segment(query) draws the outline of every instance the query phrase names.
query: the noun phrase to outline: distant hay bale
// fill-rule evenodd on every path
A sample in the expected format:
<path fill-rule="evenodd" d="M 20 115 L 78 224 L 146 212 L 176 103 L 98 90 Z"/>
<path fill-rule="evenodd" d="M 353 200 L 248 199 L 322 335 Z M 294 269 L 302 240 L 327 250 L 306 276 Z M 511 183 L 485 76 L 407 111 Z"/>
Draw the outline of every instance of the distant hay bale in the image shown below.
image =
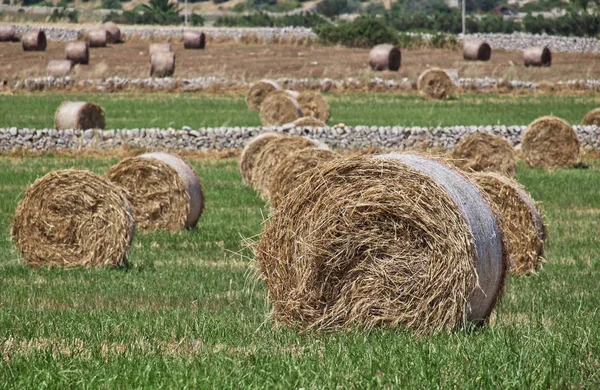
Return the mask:
<path fill-rule="evenodd" d="M 151 59 L 153 55 L 159 53 L 170 53 L 172 52 L 172 48 L 170 44 L 168 43 L 155 43 L 149 45 L 149 56 Z"/>
<path fill-rule="evenodd" d="M 262 103 L 269 93 L 278 90 L 282 89 L 279 84 L 275 81 L 265 79 L 251 85 L 248 91 L 246 98 L 246 102 L 250 110 L 259 111 Z"/>
<path fill-rule="evenodd" d="M 71 61 L 74 64 L 84 64 L 84 65 L 89 63 L 89 49 L 87 41 L 74 41 L 67 43 L 65 49 L 66 55 L 66 59 Z"/>
<path fill-rule="evenodd" d="M 89 47 L 106 47 L 108 40 L 108 35 L 107 31 L 103 28 L 98 28 L 100 29 L 95 29 L 88 32 L 88 37 Z"/>
<path fill-rule="evenodd" d="M 272 93 L 267 96 L 260 106 L 260 118 L 263 126 L 278 126 L 295 121 L 296 119 L 301 118 L 303 114 L 299 104 L 296 100 L 284 94 Z"/>
<path fill-rule="evenodd" d="M 600 126 L 600 108 L 596 108 L 588 112 L 584 117 L 582 121 L 582 125 L 591 125 Z"/>
<path fill-rule="evenodd" d="M 10 42 L 15 41 L 16 37 L 16 31 L 14 26 L 12 25 L 0 25 L 0 42 Z"/>
<path fill-rule="evenodd" d="M 482 61 L 489 61 L 491 57 L 491 47 L 487 42 L 478 40 L 472 41 L 465 41 L 463 47 L 463 60 Z"/>
<path fill-rule="evenodd" d="M 330 150 L 314 148 L 305 148 L 292 153 L 286 157 L 281 161 L 273 172 L 273 179 L 271 180 L 269 190 L 271 207 L 276 208 L 287 196 L 292 190 L 300 185 L 303 179 L 310 175 L 312 169 L 339 156 L 338 154 Z"/>
<path fill-rule="evenodd" d="M 21 40 L 23 49 L 25 51 L 45 51 L 47 44 L 46 36 L 44 31 L 31 31 L 27 32 L 23 35 Z"/>
<path fill-rule="evenodd" d="M 266 282 L 273 318 L 280 323 L 305 329 L 326 330 L 354 327 L 370 329 L 377 326 L 406 328 L 418 334 L 430 333 L 446 329 L 455 329 L 469 324 L 484 325 L 502 292 L 506 270 L 501 233 L 492 211 L 477 188 L 462 174 L 435 160 L 419 155 L 390 154 L 336 159 L 317 167 L 312 175 L 290 193 L 272 215 L 256 248 L 256 260 L 262 279 Z"/>
<path fill-rule="evenodd" d="M 309 116 L 304 116 L 300 118 L 299 118 L 292 122 L 290 123 L 296 127 L 325 127 L 326 123 L 316 118 Z"/>
<path fill-rule="evenodd" d="M 204 198 L 199 179 L 192 167 L 177 155 L 156 152 L 125 159 L 115 166 L 111 168 L 107 174 L 108 179 L 127 190 L 138 229 L 144 231 L 163 230 L 176 231 L 192 228 L 197 224 L 204 207 Z"/>
<path fill-rule="evenodd" d="M 530 47 L 524 50 L 524 65 L 527 67 L 531 66 L 538 67 L 547 67 L 551 66 L 552 59 L 552 55 L 550 50 L 546 47 Z"/>
<path fill-rule="evenodd" d="M 537 119 L 529 125 L 522 138 L 521 149 L 525 160 L 531 167 L 541 167 L 545 168 L 572 167 L 579 163 L 579 152 L 580 144 L 576 133 L 568 123 L 560 118 L 550 116 L 546 116 Z"/>
<path fill-rule="evenodd" d="M 301 92 L 296 99 L 304 116 L 312 117 L 325 122 L 329 121 L 330 115 L 330 110 L 329 106 L 327 102 L 322 95 L 318 92 L 307 91 L 305 92 Z"/>
<path fill-rule="evenodd" d="M 58 130 L 73 129 L 87 130 L 85 129 L 104 129 L 105 125 L 105 118 L 104 111 L 100 106 L 95 103 L 87 102 L 64 102 L 59 107 L 55 115 L 55 127 Z"/>
<path fill-rule="evenodd" d="M 369 54 L 369 64 L 372 69 L 378 71 L 388 70 L 393 71 L 397 71 L 401 65 L 401 53 L 399 48 L 393 45 L 387 44 L 381 44 L 373 47 Z"/>
<path fill-rule="evenodd" d="M 271 181 L 274 180 L 274 173 L 281 162 L 289 155 L 299 150 L 309 148 L 316 149 L 315 144 L 309 139 L 297 136 L 285 136 L 281 137 L 273 137 L 257 152 L 251 174 L 252 182 L 252 186 L 264 199 L 269 199 L 270 195 L 269 191 L 271 187 Z"/>
<path fill-rule="evenodd" d="M 120 43 L 121 41 L 121 32 L 119 28 L 115 23 L 111 22 L 107 22 L 103 24 L 104 29 L 107 31 L 107 36 L 108 42 L 112 44 Z"/>
<path fill-rule="evenodd" d="M 501 217 L 499 223 L 506 241 L 509 263 L 509 274 L 517 276 L 534 273 L 544 261 L 544 254 L 545 228 L 541 214 L 532 198 L 523 187 L 514 180 L 492 172 L 485 173 L 474 173 L 469 176 L 488 196 L 497 212 Z"/>
<path fill-rule="evenodd" d="M 206 42 L 206 37 L 204 33 L 199 31 L 184 31 L 183 35 L 184 45 L 184 49 L 204 49 Z"/>
<path fill-rule="evenodd" d="M 456 161 L 452 162 L 461 169 L 466 171 L 489 172 L 497 172 L 510 177 L 514 177 L 516 169 L 516 157 L 513 147 L 504 138 L 486 133 L 481 132 L 477 132 L 464 137 L 460 141 L 452 152 L 451 156 Z"/>
<path fill-rule="evenodd" d="M 64 77 L 68 76 L 71 71 L 72 67 L 72 62 L 69 60 L 53 60 L 48 62 L 47 69 L 48 75 L 52 77 Z"/>
<path fill-rule="evenodd" d="M 446 72 L 441 69 L 433 68 L 423 72 L 419 77 L 417 83 L 418 89 L 423 96 L 430 99 L 443 100 L 449 98 L 455 89 L 454 83 Z"/>
<path fill-rule="evenodd" d="M 32 266 L 63 267 L 85 267 L 116 266 L 124 264 L 133 236 L 135 224 L 130 205 L 124 191 L 106 179 L 87 171 L 75 170 L 52 171 L 36 181 L 26 191 L 16 210 L 11 231 L 12 240 L 18 248 L 26 263 Z"/>
<path fill-rule="evenodd" d="M 175 53 L 171 52 L 158 52 L 153 54 L 151 58 L 151 66 L 150 77 L 170 77 L 174 74 L 175 68 Z"/>
<path fill-rule="evenodd" d="M 243 148 L 240 159 L 239 166 L 243 181 L 248 186 L 254 187 L 254 184 L 252 180 L 252 171 L 256 162 L 256 158 L 261 149 L 274 137 L 282 137 L 282 134 L 273 131 L 269 131 L 260 134 L 250 140 L 250 142 Z"/>

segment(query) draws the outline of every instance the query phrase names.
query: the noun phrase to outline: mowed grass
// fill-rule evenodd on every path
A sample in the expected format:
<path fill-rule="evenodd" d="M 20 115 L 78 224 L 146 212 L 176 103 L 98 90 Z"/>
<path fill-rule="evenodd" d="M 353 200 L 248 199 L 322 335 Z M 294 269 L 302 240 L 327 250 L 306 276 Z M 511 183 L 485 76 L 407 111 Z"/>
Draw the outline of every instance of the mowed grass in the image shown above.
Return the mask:
<path fill-rule="evenodd" d="M 9 388 L 315 388 L 545 388 L 596 388 L 600 383 L 600 264 L 598 252 L 600 224 L 600 161 L 591 162 L 589 169 L 545 171 L 519 166 L 518 178 L 543 205 L 548 227 L 547 263 L 537 276 L 507 280 L 506 293 L 492 325 L 470 334 L 462 331 L 417 338 L 402 329 L 301 334 L 293 329 L 276 327 L 267 317 L 269 311 L 264 284 L 257 279 L 243 238 L 259 235 L 266 210 L 264 202 L 242 184 L 235 160 L 205 160 L 192 162 L 203 181 L 207 204 L 197 229 L 176 234 L 159 233 L 135 235 L 129 269 L 84 269 L 64 270 L 32 269 L 21 263 L 8 238 L 11 218 L 26 186 L 50 170 L 74 167 L 104 173 L 117 159 L 52 156 L 13 158 L 0 156 L 0 230 L 3 238 L 0 242 L 0 388 Z"/>
<path fill-rule="evenodd" d="M 326 94 L 332 114 L 329 124 L 343 123 L 350 125 L 448 126 L 455 125 L 527 125 L 539 116 L 555 115 L 577 125 L 586 113 L 600 105 L 600 94 L 560 95 L 532 94 L 520 95 L 474 94 L 462 94 L 449 101 L 428 101 L 416 94 L 375 94 L 357 93 L 353 94 Z M 101 105 L 106 111 L 106 128 L 149 128 L 154 127 L 179 129 L 186 125 L 193 128 L 227 126 L 260 126 L 259 112 L 248 111 L 244 96 L 240 94 L 224 94 L 220 95 L 191 93 L 175 94 L 84 94 L 45 93 L 36 94 L 0 95 L 0 127 L 38 128 L 54 128 L 54 113 L 63 101 L 93 101 Z"/>

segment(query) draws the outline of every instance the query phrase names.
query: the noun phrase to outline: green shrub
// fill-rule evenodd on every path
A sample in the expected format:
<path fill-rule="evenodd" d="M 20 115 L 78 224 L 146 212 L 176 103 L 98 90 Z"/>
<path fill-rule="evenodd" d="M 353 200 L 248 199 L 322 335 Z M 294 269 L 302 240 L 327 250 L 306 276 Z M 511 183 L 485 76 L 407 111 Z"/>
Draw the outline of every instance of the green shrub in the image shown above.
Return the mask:
<path fill-rule="evenodd" d="M 385 21 L 379 18 L 375 18 L 371 16 L 360 16 L 352 22 L 340 22 L 337 26 L 332 24 L 323 24 L 317 27 L 315 32 L 318 36 L 320 41 L 325 44 L 340 44 L 350 47 L 363 47 L 367 48 L 382 43 L 390 43 L 395 44 L 398 40 L 398 33 L 386 25 Z"/>
<path fill-rule="evenodd" d="M 112 9 L 121 10 L 122 8 L 122 6 L 120 0 L 102 0 L 101 3 L 101 8 L 104 9 Z"/>

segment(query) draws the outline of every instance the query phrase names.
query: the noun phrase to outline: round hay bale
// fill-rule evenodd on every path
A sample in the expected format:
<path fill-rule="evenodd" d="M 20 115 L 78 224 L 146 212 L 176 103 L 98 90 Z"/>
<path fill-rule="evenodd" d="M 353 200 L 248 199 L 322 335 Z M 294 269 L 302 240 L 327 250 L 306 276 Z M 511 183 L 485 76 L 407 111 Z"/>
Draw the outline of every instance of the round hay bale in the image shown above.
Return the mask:
<path fill-rule="evenodd" d="M 106 179 L 87 171 L 75 170 L 52 171 L 34 182 L 26 191 L 23 198 L 17 207 L 13 221 L 11 235 L 26 263 L 32 266 L 63 267 L 83 266 L 88 267 L 124 265 L 132 241 L 135 225 L 131 208 L 124 191 Z"/>
<path fill-rule="evenodd" d="M 491 57 L 491 48 L 489 44 L 484 41 L 477 40 L 473 41 L 468 41 L 464 42 L 463 49 L 463 60 L 482 61 L 489 61 Z"/>
<path fill-rule="evenodd" d="M 433 68 L 423 72 L 418 78 L 417 85 L 419 92 L 425 97 L 431 99 L 443 100 L 449 98 L 454 91 L 455 87 L 453 82 L 447 73 L 441 69 Z"/>
<path fill-rule="evenodd" d="M 260 107 L 260 118 L 263 126 L 280 126 L 293 121 L 303 116 L 299 103 L 295 99 L 283 94 L 274 93 L 268 95 L 262 103 Z"/>
<path fill-rule="evenodd" d="M 452 162 L 461 169 L 466 171 L 489 172 L 497 172 L 510 177 L 514 177 L 516 169 L 516 157 L 513 147 L 504 138 L 486 133 L 477 132 L 464 137 L 460 141 L 452 152 L 451 156 L 455 161 Z"/>
<path fill-rule="evenodd" d="M 475 173 L 469 176 L 489 197 L 492 206 L 501 217 L 498 221 L 506 241 L 509 267 L 509 274 L 517 276 L 534 273 L 544 261 L 544 250 L 545 230 L 542 217 L 534 201 L 523 187 L 515 181 L 495 173 L 489 172 L 485 173 Z"/>
<path fill-rule="evenodd" d="M 89 43 L 89 47 L 106 47 L 108 40 L 108 35 L 107 31 L 103 28 L 99 28 L 101 29 L 95 29 L 88 32 L 88 37 L 87 39 Z"/>
<path fill-rule="evenodd" d="M 66 59 L 70 60 L 74 64 L 84 64 L 84 65 L 89 63 L 89 52 L 88 43 L 85 41 L 75 41 L 73 42 L 67 42 L 65 49 L 66 55 Z"/>
<path fill-rule="evenodd" d="M 250 141 L 243 149 L 241 155 L 239 164 L 243 182 L 247 185 L 253 187 L 252 176 L 252 171 L 254 167 L 257 155 L 264 146 L 274 137 L 280 137 L 283 135 L 274 131 L 269 131 L 260 134 L 250 140 Z"/>
<path fill-rule="evenodd" d="M 110 169 L 107 175 L 108 179 L 127 190 L 138 228 L 143 231 L 163 230 L 176 231 L 192 228 L 197 224 L 204 207 L 204 198 L 199 179 L 191 166 L 186 163 L 183 159 L 176 155 L 159 152 L 154 152 L 123 160 L 118 164 Z"/>
<path fill-rule="evenodd" d="M 149 54 L 150 60 L 154 54 L 161 53 L 168 53 L 172 52 L 171 44 L 167 43 L 155 43 L 149 45 Z"/>
<path fill-rule="evenodd" d="M 11 42 L 15 40 L 16 38 L 16 31 L 14 26 L 12 25 L 0 25 L 0 42 Z"/>
<path fill-rule="evenodd" d="M 205 49 L 206 38 L 204 33 L 199 31 L 184 31 L 183 35 L 184 45 L 184 49 Z"/>
<path fill-rule="evenodd" d="M 330 117 L 330 110 L 329 106 L 327 102 L 320 93 L 316 92 L 302 92 L 297 96 L 297 101 L 304 116 L 307 116 L 315 118 L 324 122 L 328 121 Z"/>
<path fill-rule="evenodd" d="M 105 125 L 105 118 L 104 111 L 100 106 L 95 103 L 87 102 L 64 102 L 59 107 L 55 115 L 55 127 L 57 130 L 76 129 L 84 130 L 89 129 L 104 129 Z"/>
<path fill-rule="evenodd" d="M 45 51 L 47 44 L 46 36 L 44 31 L 31 31 L 27 32 L 23 35 L 21 40 L 23 49 L 25 51 Z"/>
<path fill-rule="evenodd" d="M 119 28 L 115 23 L 111 22 L 106 22 L 103 26 L 104 28 L 107 32 L 107 36 L 108 42 L 112 44 L 119 43 L 121 42 L 121 32 Z"/>
<path fill-rule="evenodd" d="M 401 326 L 420 334 L 461 327 L 467 324 L 484 324 L 502 293 L 506 270 L 501 234 L 492 211 L 477 188 L 460 173 L 439 162 L 424 156 L 391 154 L 332 160 L 322 165 L 298 187 L 292 191 L 272 215 L 256 248 L 256 259 L 262 278 L 266 283 L 275 321 L 305 329 L 325 330 L 350 327 L 371 328 L 377 326 L 394 327 Z"/>
<path fill-rule="evenodd" d="M 550 116 L 546 116 L 537 119 L 529 125 L 522 138 L 521 149 L 525 161 L 532 167 L 554 168 L 561 167 L 565 168 L 574 166 L 579 163 L 579 152 L 580 144 L 576 133 L 568 123 L 560 118 Z"/>
<path fill-rule="evenodd" d="M 259 111 L 262 103 L 269 93 L 278 90 L 282 89 L 279 84 L 275 81 L 271 80 L 262 80 L 258 82 L 251 85 L 249 89 L 248 93 L 246 97 L 246 102 L 250 110 Z"/>
<path fill-rule="evenodd" d="M 151 64 L 150 77 L 171 77 L 175 70 L 175 53 L 171 52 L 159 52 L 152 55 L 151 60 Z"/>
<path fill-rule="evenodd" d="M 388 70 L 393 71 L 397 71 L 401 65 L 401 52 L 399 48 L 393 45 L 387 44 L 381 44 L 373 47 L 369 54 L 369 64 L 372 69 L 378 71 Z"/>
<path fill-rule="evenodd" d="M 255 157 L 251 175 L 251 186 L 264 198 L 268 200 L 270 196 L 269 191 L 271 187 L 271 181 L 274 180 L 274 173 L 280 163 L 289 155 L 299 150 L 309 148 L 316 149 L 315 144 L 309 139 L 297 136 L 284 136 L 280 137 L 273 137 L 260 148 Z"/>
<path fill-rule="evenodd" d="M 588 112 L 584 117 L 582 121 L 582 125 L 592 125 L 599 126 L 600 128 L 600 108 L 596 108 Z"/>
<path fill-rule="evenodd" d="M 290 125 L 292 125 L 296 127 L 325 127 L 326 123 L 316 118 L 309 116 L 304 116 L 290 123 Z"/>
<path fill-rule="evenodd" d="M 64 77 L 68 76 L 72 68 L 72 62 L 69 60 L 50 60 L 47 66 L 47 71 L 49 76 L 54 77 Z"/>
<path fill-rule="evenodd" d="M 524 65 L 527 67 L 531 66 L 538 67 L 547 67 L 551 66 L 552 59 L 552 55 L 550 50 L 546 47 L 530 47 L 524 50 Z"/>
<path fill-rule="evenodd" d="M 292 190 L 300 185 L 303 179 L 310 175 L 312 169 L 339 156 L 338 154 L 330 150 L 326 150 L 317 148 L 305 148 L 292 153 L 281 161 L 273 173 L 273 178 L 270 183 L 269 194 L 270 192 L 270 204 L 272 208 L 276 208 L 287 196 Z"/>

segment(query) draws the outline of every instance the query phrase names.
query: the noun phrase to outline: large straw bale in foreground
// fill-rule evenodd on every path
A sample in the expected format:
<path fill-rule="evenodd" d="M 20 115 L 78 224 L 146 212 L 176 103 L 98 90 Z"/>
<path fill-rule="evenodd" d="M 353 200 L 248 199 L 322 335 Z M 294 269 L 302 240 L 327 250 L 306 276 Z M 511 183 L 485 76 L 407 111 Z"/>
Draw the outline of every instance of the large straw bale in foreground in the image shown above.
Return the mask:
<path fill-rule="evenodd" d="M 443 100 L 449 98 L 455 89 L 454 83 L 448 74 L 442 69 L 433 68 L 423 72 L 418 78 L 417 85 L 419 92 L 425 97 L 431 99 Z"/>
<path fill-rule="evenodd" d="M 103 26 L 106 31 L 107 31 L 108 37 L 108 42 L 112 44 L 119 43 L 121 42 L 121 32 L 118 26 L 113 22 L 106 22 Z"/>
<path fill-rule="evenodd" d="M 274 137 L 280 137 L 283 135 L 274 131 L 269 131 L 260 134 L 252 139 L 244 148 L 242 151 L 239 164 L 242 177 L 244 183 L 249 186 L 254 187 L 254 184 L 252 174 L 257 157 L 261 149 Z"/>
<path fill-rule="evenodd" d="M 493 213 L 480 193 L 465 176 L 441 163 L 423 156 L 392 154 L 348 159 L 336 159 L 315 169 L 315 173 L 293 190 L 272 215 L 256 248 L 256 259 L 262 278 L 266 282 L 273 317 L 277 322 L 305 329 L 325 330 L 350 327 L 369 328 L 378 326 L 407 328 L 419 334 L 460 327 L 470 323 L 479 325 L 485 323 L 501 294 L 506 271 L 501 234 Z"/>
<path fill-rule="evenodd" d="M 162 78 L 163 77 L 170 77 L 174 74 L 175 68 L 175 53 L 171 52 L 159 52 L 151 55 L 151 67 L 150 76 Z"/>
<path fill-rule="evenodd" d="M 72 170 L 51 172 L 36 181 L 27 190 L 17 208 L 12 225 L 12 238 L 26 262 L 33 266 L 87 267 L 120 265 L 126 262 L 126 256 L 131 244 L 134 230 L 134 220 L 128 200 L 124 191 L 106 179 L 86 171 Z"/>
<path fill-rule="evenodd" d="M 295 99 L 285 94 L 271 93 L 265 98 L 260 107 L 260 118 L 263 126 L 278 126 L 295 121 L 296 119 L 301 118 L 303 114 L 299 104 Z"/>
<path fill-rule="evenodd" d="M 534 273 L 544 261 L 544 250 L 545 230 L 541 214 L 533 200 L 524 188 L 515 181 L 499 174 L 487 172 L 489 173 L 474 173 L 470 177 L 487 195 L 501 217 L 499 220 L 500 226 L 506 240 L 509 263 L 509 273 L 516 276 Z"/>
<path fill-rule="evenodd" d="M 588 112 L 584 117 L 582 121 L 582 125 L 591 125 L 600 126 L 600 108 L 596 108 Z"/>
<path fill-rule="evenodd" d="M 24 34 L 21 39 L 22 45 L 24 51 L 45 51 L 47 46 L 47 41 L 46 36 L 44 31 L 29 31 Z"/>
<path fill-rule="evenodd" d="M 71 71 L 72 67 L 72 62 L 69 60 L 53 60 L 48 63 L 47 68 L 48 75 L 52 77 L 64 77 L 68 76 Z"/>
<path fill-rule="evenodd" d="M 15 40 L 16 36 L 16 30 L 14 25 L 0 25 L 0 42 L 11 42 Z"/>
<path fill-rule="evenodd" d="M 571 167 L 579 164 L 579 150 L 580 144 L 576 133 L 568 123 L 560 118 L 550 116 L 546 116 L 537 119 L 529 125 L 522 138 L 522 151 L 524 158 L 529 165 L 535 167 L 553 168 L 562 167 Z"/>
<path fill-rule="evenodd" d="M 206 37 L 204 33 L 199 31 L 184 31 L 183 35 L 184 45 L 184 49 L 204 49 L 205 47 Z"/>
<path fill-rule="evenodd" d="M 460 141 L 452 152 L 452 158 L 455 159 L 454 164 L 463 170 L 467 171 L 490 172 L 497 172 L 507 176 L 514 177 L 516 169 L 516 161 L 514 149 L 504 138 L 486 133 L 477 132 L 464 137 Z"/>
<path fill-rule="evenodd" d="M 491 48 L 489 44 L 484 41 L 477 40 L 473 41 L 468 41 L 464 42 L 463 49 L 463 60 L 482 61 L 489 61 L 491 57 Z"/>
<path fill-rule="evenodd" d="M 177 231 L 194 227 L 197 223 L 204 208 L 204 198 L 199 180 L 193 168 L 177 155 L 156 152 L 125 159 L 108 171 L 107 177 L 116 184 L 125 188 L 129 195 L 138 228 L 143 231 L 162 230 Z"/>
<path fill-rule="evenodd" d="M 71 61 L 74 64 L 89 64 L 89 49 L 87 41 L 76 41 L 67 43 L 66 48 L 65 46 L 66 59 Z"/>
<path fill-rule="evenodd" d="M 524 50 L 524 65 L 527 67 L 531 66 L 538 67 L 547 67 L 551 66 L 552 59 L 552 55 L 550 50 L 546 47 L 531 47 Z"/>
<path fill-rule="evenodd" d="M 305 91 L 300 93 L 296 99 L 304 116 L 309 116 L 324 122 L 328 121 L 330 117 L 330 108 L 327 102 L 324 98 L 321 93 L 309 91 Z"/>
<path fill-rule="evenodd" d="M 396 71 L 401 67 L 401 53 L 399 48 L 393 45 L 387 44 L 381 44 L 373 47 L 369 54 L 369 66 L 374 70 L 381 71 L 385 70 Z"/>
<path fill-rule="evenodd" d="M 272 80 L 268 80 L 264 79 L 251 85 L 248 91 L 246 98 L 247 105 L 250 110 L 259 111 L 262 103 L 269 93 L 278 90 L 282 89 L 280 85 L 276 81 Z"/>
<path fill-rule="evenodd" d="M 55 116 L 55 128 L 59 130 L 70 129 L 79 129 L 83 130 L 88 129 L 104 129 L 105 125 L 105 120 L 104 111 L 100 106 L 95 103 L 89 102 L 64 102 L 57 110 Z"/>

